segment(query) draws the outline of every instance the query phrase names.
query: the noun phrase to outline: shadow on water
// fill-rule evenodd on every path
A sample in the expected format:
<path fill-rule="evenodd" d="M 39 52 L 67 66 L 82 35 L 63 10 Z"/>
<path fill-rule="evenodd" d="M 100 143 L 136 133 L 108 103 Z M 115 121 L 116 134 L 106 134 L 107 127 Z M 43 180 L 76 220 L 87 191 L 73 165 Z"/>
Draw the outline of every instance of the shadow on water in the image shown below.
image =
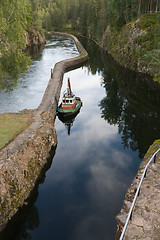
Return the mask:
<path fill-rule="evenodd" d="M 73 122 L 74 124 L 75 119 L 80 112 L 80 109 L 74 116 L 72 115 L 68 117 L 63 117 L 58 115 L 59 120 L 63 123 L 67 130 L 67 134 L 70 135 L 71 133 L 71 129 L 73 126 Z"/>
<path fill-rule="evenodd" d="M 25 204 L 18 211 L 5 227 L 3 231 L 1 232 L 0 233 L 0 240 L 19 240 L 21 239 L 26 240 L 31 239 L 31 237 L 29 231 L 33 230 L 39 227 L 40 222 L 38 210 L 36 206 L 34 204 L 36 201 L 38 197 L 38 192 L 39 184 L 43 184 L 45 180 L 47 171 L 51 166 L 56 150 L 56 148 L 52 147 L 48 157 L 47 162 L 42 170 L 38 180 L 28 199 L 26 199 Z"/>
<path fill-rule="evenodd" d="M 25 51 L 25 52 L 27 56 L 31 57 L 32 60 L 39 60 L 41 58 L 42 54 L 42 52 L 45 46 L 43 45 L 38 46 L 32 45 L 34 46 L 28 47 Z"/>
<path fill-rule="evenodd" d="M 152 78 L 144 74 L 141 74 L 130 71 L 122 67 L 113 60 L 111 56 L 102 52 L 97 46 L 95 50 L 95 43 L 91 42 L 88 42 L 82 38 L 81 41 L 84 46 L 87 50 L 91 59 L 93 59 L 87 66 L 89 70 L 94 75 L 97 71 L 102 74 L 102 80 L 101 85 L 105 88 L 106 96 L 100 101 L 99 106 L 101 110 L 101 117 L 105 119 L 111 126 L 117 124 L 119 132 L 121 135 L 124 148 L 130 148 L 134 151 L 138 151 L 141 159 L 143 158 L 149 147 L 156 139 L 160 138 L 160 110 L 159 106 L 160 98 L 160 84 L 153 82 Z"/>

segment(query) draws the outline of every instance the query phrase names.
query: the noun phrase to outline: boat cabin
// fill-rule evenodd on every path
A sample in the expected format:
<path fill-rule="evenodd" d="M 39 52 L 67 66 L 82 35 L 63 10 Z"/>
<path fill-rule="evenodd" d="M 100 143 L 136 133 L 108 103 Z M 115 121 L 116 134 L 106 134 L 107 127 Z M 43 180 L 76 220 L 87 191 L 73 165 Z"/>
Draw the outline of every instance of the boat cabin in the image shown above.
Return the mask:
<path fill-rule="evenodd" d="M 70 79 L 68 79 L 68 86 L 66 90 L 63 95 L 62 102 L 62 109 L 68 110 L 70 109 L 74 109 L 76 105 L 76 101 L 77 103 L 75 95 L 72 93 L 70 83 Z"/>
<path fill-rule="evenodd" d="M 69 97 L 65 97 L 65 95 L 62 99 L 62 109 L 73 109 L 76 105 L 76 100 L 75 96 L 71 97 L 67 96 Z"/>
<path fill-rule="evenodd" d="M 68 96 L 69 97 L 64 96 L 62 99 L 62 104 L 69 104 L 67 105 L 72 104 L 74 104 L 75 100 L 76 102 L 75 96 L 70 97 Z"/>
<path fill-rule="evenodd" d="M 77 113 L 81 107 L 82 105 L 81 99 L 80 98 L 75 96 L 72 92 L 71 89 L 70 80 L 68 77 L 68 86 L 66 90 L 63 94 L 62 101 L 58 108 L 58 114 L 64 115 L 65 116 Z"/>

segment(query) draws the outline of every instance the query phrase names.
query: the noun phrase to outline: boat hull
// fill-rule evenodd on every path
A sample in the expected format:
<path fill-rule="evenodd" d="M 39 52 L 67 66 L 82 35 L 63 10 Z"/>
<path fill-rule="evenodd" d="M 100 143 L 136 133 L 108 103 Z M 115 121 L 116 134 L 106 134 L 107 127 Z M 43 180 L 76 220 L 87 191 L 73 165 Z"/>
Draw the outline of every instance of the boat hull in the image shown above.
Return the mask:
<path fill-rule="evenodd" d="M 77 97 L 76 99 L 77 101 L 75 108 L 71 109 L 62 109 L 62 104 L 60 104 L 57 110 L 57 115 L 58 115 L 64 118 L 67 117 L 68 119 L 68 117 L 76 115 L 79 111 L 82 105 L 82 103 L 81 99 Z"/>

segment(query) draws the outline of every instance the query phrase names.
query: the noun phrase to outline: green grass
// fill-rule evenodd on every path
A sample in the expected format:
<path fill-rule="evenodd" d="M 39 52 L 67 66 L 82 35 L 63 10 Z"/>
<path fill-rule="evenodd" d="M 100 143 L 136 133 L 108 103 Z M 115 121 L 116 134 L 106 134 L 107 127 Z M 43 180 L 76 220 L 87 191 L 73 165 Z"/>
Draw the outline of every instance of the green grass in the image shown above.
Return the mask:
<path fill-rule="evenodd" d="M 20 133 L 30 125 L 32 121 L 32 114 L 30 113 L 24 114 L 16 113 L 10 113 L 6 114 L 1 114 L 0 117 L 0 149 L 1 149 L 7 144 L 11 141 Z"/>

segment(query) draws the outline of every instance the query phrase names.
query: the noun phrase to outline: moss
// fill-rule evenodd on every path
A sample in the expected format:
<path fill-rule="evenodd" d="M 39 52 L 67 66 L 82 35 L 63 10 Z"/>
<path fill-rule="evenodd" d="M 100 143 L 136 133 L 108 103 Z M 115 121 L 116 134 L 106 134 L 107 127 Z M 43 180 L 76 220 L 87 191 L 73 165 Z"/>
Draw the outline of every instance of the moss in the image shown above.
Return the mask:
<path fill-rule="evenodd" d="M 144 157 L 144 160 L 149 159 L 160 147 L 160 139 L 155 140 L 154 142 L 149 148 L 147 152 Z"/>
<path fill-rule="evenodd" d="M 153 13 L 151 14 L 150 13 L 142 15 L 137 23 L 137 24 L 141 29 L 146 30 L 146 29 L 155 27 L 157 24 L 158 13 Z"/>
<path fill-rule="evenodd" d="M 159 73 L 160 63 L 160 45 L 159 41 L 160 37 L 160 29 L 159 25 L 158 14 L 145 14 L 138 19 L 137 21 L 126 24 L 122 29 L 118 31 L 113 28 L 108 28 L 105 40 L 106 42 L 106 49 L 108 53 L 112 55 L 114 59 L 122 65 L 128 67 L 132 70 L 137 70 L 144 71 L 144 73 L 149 73 L 152 75 Z M 157 75 L 155 79 L 159 79 L 159 75 Z"/>
<path fill-rule="evenodd" d="M 153 81 L 160 83 L 160 72 L 156 74 L 155 74 L 153 79 L 155 80 Z"/>

